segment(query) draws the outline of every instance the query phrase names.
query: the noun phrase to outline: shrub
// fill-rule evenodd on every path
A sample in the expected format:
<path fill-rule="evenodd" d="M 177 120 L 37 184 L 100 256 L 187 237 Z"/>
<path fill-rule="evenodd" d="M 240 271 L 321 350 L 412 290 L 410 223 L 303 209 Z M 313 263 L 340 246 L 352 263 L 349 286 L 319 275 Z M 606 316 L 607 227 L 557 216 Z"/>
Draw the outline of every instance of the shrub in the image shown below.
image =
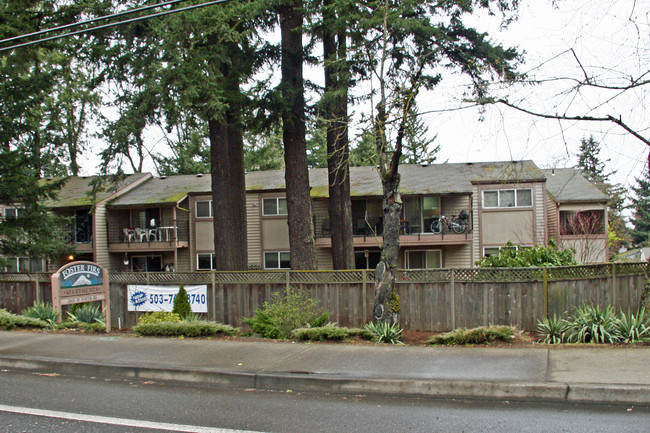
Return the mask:
<path fill-rule="evenodd" d="M 364 329 L 373 335 L 373 340 L 379 343 L 400 344 L 404 344 L 401 340 L 403 332 L 398 323 L 394 323 L 390 324 L 386 322 L 372 322 L 365 325 Z"/>
<path fill-rule="evenodd" d="M 39 303 L 35 303 L 33 306 L 26 309 L 21 312 L 21 316 L 29 317 L 42 320 L 53 324 L 57 322 L 60 316 L 59 312 L 49 303 L 41 302 Z"/>
<path fill-rule="evenodd" d="M 599 306 L 591 304 L 586 304 L 581 308 L 576 308 L 571 315 L 568 324 L 569 340 L 573 342 L 586 343 L 615 343 L 621 340 L 618 324 L 619 321 L 611 305 L 602 310 Z"/>
<path fill-rule="evenodd" d="M 137 323 L 138 325 L 154 323 L 173 322 L 179 322 L 182 320 L 178 314 L 172 312 L 156 311 L 154 312 L 148 312 L 143 314 L 138 318 Z"/>
<path fill-rule="evenodd" d="M 496 341 L 507 341 L 514 338 L 515 330 L 509 326 L 492 326 L 488 327 L 481 327 L 470 329 L 461 328 L 450 332 L 435 336 L 425 342 L 425 344 L 432 345 L 456 345 L 483 344 Z"/>
<path fill-rule="evenodd" d="M 331 340 L 339 341 L 358 336 L 371 341 L 374 337 L 374 334 L 364 329 L 358 328 L 352 328 L 340 327 L 333 323 L 329 323 L 320 327 L 310 327 L 293 329 L 292 336 L 298 340 L 318 341 Z"/>
<path fill-rule="evenodd" d="M 650 319 L 645 317 L 645 308 L 642 307 L 637 313 L 636 315 L 628 311 L 626 315 L 622 310 L 619 315 L 618 330 L 621 341 L 625 343 L 629 343 L 650 342 Z"/>
<path fill-rule="evenodd" d="M 480 267 L 543 267 L 562 266 L 577 265 L 578 263 L 575 257 L 575 249 L 571 248 L 562 250 L 558 250 L 554 240 L 550 239 L 547 246 L 536 245 L 528 248 L 518 248 L 510 242 L 500 249 L 497 254 L 483 257 L 475 263 Z"/>
<path fill-rule="evenodd" d="M 198 321 L 205 321 L 204 317 L 201 315 L 200 314 L 191 312 L 183 317 L 182 320 L 185 321 L 189 322 Z"/>
<path fill-rule="evenodd" d="M 180 285 L 179 290 L 174 300 L 172 312 L 178 314 L 182 320 L 187 316 L 192 313 L 191 308 L 186 290 L 184 289 L 184 285 Z"/>
<path fill-rule="evenodd" d="M 105 320 L 104 316 L 101 310 L 101 306 L 97 304 L 92 304 L 88 303 L 83 305 L 82 307 L 76 309 L 75 313 L 69 312 L 68 314 L 71 320 L 90 324 L 100 322 L 105 324 L 104 320 Z"/>
<path fill-rule="evenodd" d="M 306 291 L 289 288 L 282 292 L 277 292 L 272 294 L 270 302 L 265 302 L 262 307 L 256 311 L 254 317 L 242 320 L 252 328 L 254 332 L 266 338 L 279 339 L 286 339 L 291 337 L 291 332 L 295 329 L 305 327 L 321 327 L 329 317 L 329 312 L 320 313 L 316 300 L 312 299 Z"/>
<path fill-rule="evenodd" d="M 188 337 L 193 337 L 214 336 L 220 334 L 231 336 L 236 335 L 237 329 L 229 325 L 213 322 L 202 321 L 184 322 L 161 322 L 140 324 L 134 328 L 135 332 L 141 335 L 149 336 Z"/>
<path fill-rule="evenodd" d="M 554 313 L 553 317 L 546 317 L 538 321 L 537 325 L 538 341 L 548 344 L 560 344 L 567 341 L 567 334 L 569 323 L 562 317 L 558 318 Z"/>
<path fill-rule="evenodd" d="M 0 328 L 9 330 L 15 328 L 39 328 L 43 329 L 50 328 L 51 324 L 45 321 L 38 319 L 10 313 L 3 309 L 0 309 Z"/>

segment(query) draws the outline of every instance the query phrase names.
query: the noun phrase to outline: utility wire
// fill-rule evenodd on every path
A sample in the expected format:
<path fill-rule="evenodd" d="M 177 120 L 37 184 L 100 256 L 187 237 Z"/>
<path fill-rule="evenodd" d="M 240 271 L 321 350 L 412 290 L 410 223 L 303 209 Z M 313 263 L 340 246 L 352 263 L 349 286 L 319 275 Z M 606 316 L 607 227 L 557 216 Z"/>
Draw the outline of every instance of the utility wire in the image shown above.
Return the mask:
<path fill-rule="evenodd" d="M 63 38 L 102 29 L 113 27 L 124 24 L 127 24 L 152 18 L 159 17 L 204 7 L 228 2 L 232 0 L 215 0 L 204 3 L 185 7 L 151 14 L 143 16 L 92 27 L 45 38 L 39 39 L 18 44 L 0 48 L 0 52 L 7 51 L 22 47 L 33 45 L 39 43 Z"/>
<path fill-rule="evenodd" d="M 115 18 L 134 13 L 148 10 L 183 2 L 188 0 L 172 0 L 161 3 L 132 9 L 109 15 L 102 16 L 88 20 L 59 26 L 39 31 L 16 36 L 0 40 L 0 44 L 2 44 L 18 40 L 41 35 L 72 28 L 105 20 Z"/>

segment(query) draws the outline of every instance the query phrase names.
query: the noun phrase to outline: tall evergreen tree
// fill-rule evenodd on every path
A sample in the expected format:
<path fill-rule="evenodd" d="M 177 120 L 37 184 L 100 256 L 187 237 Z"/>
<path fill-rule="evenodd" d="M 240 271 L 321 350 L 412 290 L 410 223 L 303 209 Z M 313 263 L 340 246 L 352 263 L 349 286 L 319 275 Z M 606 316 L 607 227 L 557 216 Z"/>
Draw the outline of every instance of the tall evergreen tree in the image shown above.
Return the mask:
<path fill-rule="evenodd" d="M 632 198 L 632 204 L 633 214 L 631 220 L 634 227 L 631 233 L 633 243 L 637 246 L 650 246 L 650 167 L 646 167 L 642 177 L 636 179 L 637 184 L 632 189 L 635 197 Z"/>

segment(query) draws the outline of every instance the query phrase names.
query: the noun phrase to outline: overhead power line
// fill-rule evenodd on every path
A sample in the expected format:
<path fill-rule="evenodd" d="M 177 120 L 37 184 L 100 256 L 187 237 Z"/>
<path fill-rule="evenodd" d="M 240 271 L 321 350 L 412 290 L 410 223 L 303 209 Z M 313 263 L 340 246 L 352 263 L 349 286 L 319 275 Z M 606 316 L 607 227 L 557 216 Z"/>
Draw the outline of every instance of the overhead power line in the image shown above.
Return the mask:
<path fill-rule="evenodd" d="M 132 9 L 109 15 L 102 16 L 88 20 L 63 25 L 39 31 L 16 36 L 0 40 L 0 44 L 2 44 L 14 41 L 42 35 L 81 26 L 127 15 L 134 13 L 158 8 L 183 2 L 188 0 L 172 0 L 156 4 Z"/>
<path fill-rule="evenodd" d="M 32 45 L 48 41 L 54 40 L 103 29 L 145 20 L 191 10 L 228 2 L 232 0 L 214 0 L 208 2 L 176 9 L 150 14 L 143 16 L 115 22 L 91 27 L 44 38 L 40 38 L 35 40 L 0 48 L 0 52 L 9 51 L 18 48 Z M 105 19 L 101 17 L 94 20 L 95 21 L 99 21 Z M 185 0 L 178 0 L 174 2 L 167 2 L 170 4 Z M 3 39 L 0 43 L 6 42 Z M 70 25 L 74 27 L 76 25 Z"/>

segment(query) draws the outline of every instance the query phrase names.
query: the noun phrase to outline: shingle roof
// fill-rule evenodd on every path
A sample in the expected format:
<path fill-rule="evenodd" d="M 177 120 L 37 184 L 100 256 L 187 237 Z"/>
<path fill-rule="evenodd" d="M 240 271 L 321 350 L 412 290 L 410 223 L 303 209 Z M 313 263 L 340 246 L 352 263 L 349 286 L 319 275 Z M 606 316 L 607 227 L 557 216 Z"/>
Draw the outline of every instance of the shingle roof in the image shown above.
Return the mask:
<path fill-rule="evenodd" d="M 111 207 L 121 207 L 154 204 L 175 204 L 179 202 L 191 192 L 205 192 L 209 193 L 211 190 L 211 179 L 210 175 L 179 175 L 175 176 L 152 178 L 140 186 L 112 201 L 109 205 Z"/>
<path fill-rule="evenodd" d="M 115 185 L 109 186 L 100 191 L 96 191 L 95 201 L 90 194 L 92 191 L 92 182 L 98 178 L 97 176 L 81 177 L 71 177 L 66 180 L 62 188 L 59 190 L 55 199 L 46 201 L 46 205 L 52 208 L 75 207 L 80 207 L 91 206 L 95 203 L 105 199 L 126 186 L 147 176 L 151 175 L 147 173 L 137 173 L 126 176 Z M 48 179 L 43 182 L 52 182 L 58 179 Z"/>
<path fill-rule="evenodd" d="M 544 169 L 543 171 L 547 179 L 546 189 L 557 203 L 568 201 L 575 202 L 591 202 L 595 201 L 599 202 L 608 201 L 608 196 L 584 177 L 581 171 L 573 168 L 556 168 L 554 169 Z"/>

